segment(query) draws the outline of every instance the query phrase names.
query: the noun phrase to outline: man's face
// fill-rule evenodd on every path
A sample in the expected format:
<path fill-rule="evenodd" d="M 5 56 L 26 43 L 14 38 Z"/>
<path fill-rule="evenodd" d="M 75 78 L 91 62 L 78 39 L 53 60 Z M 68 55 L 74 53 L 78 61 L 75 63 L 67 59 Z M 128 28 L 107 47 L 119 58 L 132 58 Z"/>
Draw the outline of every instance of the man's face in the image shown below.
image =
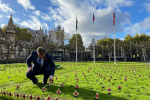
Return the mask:
<path fill-rule="evenodd" d="M 40 58 L 44 58 L 45 56 L 45 54 L 38 54 Z"/>

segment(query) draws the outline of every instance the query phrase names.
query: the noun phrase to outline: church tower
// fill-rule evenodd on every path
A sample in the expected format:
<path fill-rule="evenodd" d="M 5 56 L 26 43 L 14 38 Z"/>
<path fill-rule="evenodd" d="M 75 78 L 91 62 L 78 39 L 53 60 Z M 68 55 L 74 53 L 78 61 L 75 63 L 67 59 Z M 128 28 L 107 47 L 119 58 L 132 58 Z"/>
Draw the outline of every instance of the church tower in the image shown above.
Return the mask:
<path fill-rule="evenodd" d="M 45 29 L 45 35 L 47 35 L 47 29 Z"/>
<path fill-rule="evenodd" d="M 6 37 L 7 37 L 13 41 L 15 41 L 15 29 L 13 23 L 12 15 L 11 13 L 10 17 L 6 30 Z"/>
<path fill-rule="evenodd" d="M 12 15 L 11 13 L 10 17 L 6 30 L 6 36 L 9 40 L 14 41 L 12 43 L 13 47 L 10 48 L 15 49 L 15 29 L 13 23 Z M 14 58 L 14 54 L 15 52 L 14 51 L 10 53 L 10 58 Z"/>

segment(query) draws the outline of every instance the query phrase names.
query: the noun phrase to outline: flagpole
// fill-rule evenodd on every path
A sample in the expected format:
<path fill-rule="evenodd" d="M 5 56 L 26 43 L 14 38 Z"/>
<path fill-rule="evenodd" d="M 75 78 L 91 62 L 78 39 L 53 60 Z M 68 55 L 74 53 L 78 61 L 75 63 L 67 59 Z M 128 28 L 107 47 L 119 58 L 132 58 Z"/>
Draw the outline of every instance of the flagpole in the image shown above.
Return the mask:
<path fill-rule="evenodd" d="M 114 64 L 116 64 L 116 57 L 115 44 L 115 24 L 114 26 Z"/>
<path fill-rule="evenodd" d="M 94 46 L 93 44 L 94 47 L 93 46 L 94 52 L 94 64 L 95 62 L 95 44 Z M 94 27 L 94 23 L 93 25 L 93 26 L 94 38 L 95 36 Z M 93 43 L 94 45 L 95 39 Z"/>
<path fill-rule="evenodd" d="M 115 44 L 115 23 L 114 25 L 114 64 L 116 64 L 116 57 Z"/>
<path fill-rule="evenodd" d="M 77 62 L 77 27 L 76 29 L 76 64 Z M 77 14 L 76 16 L 76 25 L 77 23 Z"/>
<path fill-rule="evenodd" d="M 94 16 L 94 11 L 93 13 L 93 63 L 95 63 L 95 52 L 94 39 L 94 34 L 95 36 L 94 31 L 94 21 L 95 17 Z"/>

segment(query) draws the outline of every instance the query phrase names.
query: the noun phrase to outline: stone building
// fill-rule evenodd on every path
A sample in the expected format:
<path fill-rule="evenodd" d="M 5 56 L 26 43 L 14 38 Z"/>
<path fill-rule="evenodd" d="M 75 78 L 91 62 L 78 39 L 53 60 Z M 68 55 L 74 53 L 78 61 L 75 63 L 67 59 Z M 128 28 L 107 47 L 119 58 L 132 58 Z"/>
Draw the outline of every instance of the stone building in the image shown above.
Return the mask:
<path fill-rule="evenodd" d="M 4 49 L 7 49 L 5 48 L 3 43 L 1 43 L 0 46 L 0 60 L 3 58 L 4 54 L 5 53 L 7 52 L 4 52 Z M 5 40 L 5 35 L 1 29 L 0 27 L 0 39 Z"/>
<path fill-rule="evenodd" d="M 57 43 L 57 45 L 61 45 L 61 42 L 59 41 L 57 41 L 56 36 L 56 32 L 60 32 L 60 33 L 64 34 L 64 29 L 61 29 L 61 28 L 60 24 L 57 28 L 57 30 L 55 30 L 55 26 L 53 31 L 53 28 L 50 32 L 50 28 L 47 35 L 47 30 L 45 30 L 45 33 L 43 29 L 42 30 L 40 26 L 40 30 L 35 30 L 35 31 L 30 29 L 29 27 L 27 31 L 28 33 L 32 33 L 33 37 L 32 37 L 30 42 L 23 41 L 23 44 L 28 43 L 26 44 L 33 45 L 33 43 L 37 43 L 41 42 L 49 44 L 50 43 Z M 28 56 L 29 54 L 29 53 L 25 48 L 21 48 L 20 56 L 21 58 L 25 58 L 27 53 Z M 15 57 L 16 58 L 20 57 L 19 56 L 18 54 L 20 53 L 17 51 L 16 50 Z M 58 49 L 59 52 L 61 49 Z M 63 43 L 64 45 L 64 42 Z"/>
<path fill-rule="evenodd" d="M 86 51 L 92 52 L 90 51 L 92 51 L 90 47 L 93 47 L 93 42 L 96 47 L 96 43 L 93 38 L 92 41 L 89 45 L 87 49 L 86 47 Z"/>
<path fill-rule="evenodd" d="M 95 47 L 96 45 L 96 43 L 93 38 L 92 41 L 89 45 L 87 49 L 86 47 L 86 51 L 90 53 L 91 58 L 93 58 L 93 50 L 91 50 L 91 46 L 93 49 L 93 42 Z"/>
<path fill-rule="evenodd" d="M 14 45 L 15 47 L 15 32 L 16 34 L 15 29 L 13 23 L 12 15 L 11 13 L 10 18 L 6 29 L 6 33 L 5 31 L 6 35 L 3 33 L 1 29 L 0 30 L 0 38 L 4 40 L 4 42 L 6 38 L 8 40 L 13 42 L 11 42 L 11 46 L 9 48 L 15 49 Z M 0 59 L 2 56 L 2 59 L 6 59 L 7 57 L 7 49 L 8 47 L 3 43 L 1 43 L 0 46 L 0 52 L 1 54 Z M 10 59 L 14 58 L 15 51 L 9 51 L 9 57 Z"/>
<path fill-rule="evenodd" d="M 31 42 L 34 43 L 41 42 L 49 44 L 50 43 L 57 43 L 59 45 L 63 44 L 60 42 L 62 41 L 57 40 L 56 33 L 59 32 L 62 34 L 64 34 L 64 27 L 62 30 L 60 24 L 55 31 L 55 26 L 53 31 L 53 28 L 51 31 L 50 28 L 47 35 L 47 30 L 45 30 L 45 33 L 43 29 L 42 30 L 40 26 L 40 30 L 35 30 L 35 31 L 28 28 L 28 33 L 32 33 L 33 37 L 31 38 Z M 64 45 L 64 42 L 63 43 Z"/>
<path fill-rule="evenodd" d="M 96 45 L 96 43 L 93 38 L 92 41 L 89 45 L 87 49 L 86 47 L 86 51 L 91 53 L 91 57 L 93 58 L 93 52 L 90 47 L 93 47 L 93 42 L 95 47 Z M 106 38 L 106 34 L 104 38 L 103 36 L 103 40 L 109 39 L 108 38 L 107 36 Z M 96 58 L 96 55 L 95 56 Z"/>
<path fill-rule="evenodd" d="M 28 33 L 32 33 L 33 37 L 32 37 L 30 42 L 23 41 L 23 44 L 28 44 L 33 45 L 33 43 L 40 42 L 49 43 L 47 44 L 52 43 L 57 43 L 59 45 L 64 44 L 64 42 L 61 43 L 61 41 L 57 40 L 56 33 L 59 32 L 62 34 L 64 34 L 64 27 L 62 30 L 60 24 L 57 28 L 56 30 L 54 26 L 54 29 L 50 30 L 50 28 L 47 35 L 47 30 L 45 30 L 45 33 L 43 29 L 42 30 L 40 26 L 40 30 L 35 30 L 35 31 L 28 28 Z M 15 41 L 15 32 L 16 34 L 15 30 L 12 17 L 12 13 L 10 16 L 10 17 L 7 27 L 6 32 L 6 36 L 2 31 L 0 28 L 0 38 L 4 40 L 5 40 L 5 37 L 8 37 L 6 38 L 11 40 L 11 41 Z M 9 59 L 17 58 L 19 57 L 18 53 L 19 55 L 18 49 L 19 49 L 18 45 L 15 49 L 14 45 L 15 47 L 15 43 L 13 42 L 12 47 L 13 48 L 16 50 L 12 52 L 10 51 Z M 5 43 L 1 44 L 0 45 L 0 55 L 2 50 L 3 51 L 2 54 L 2 58 L 5 59 L 7 58 L 7 50 L 5 45 L 3 44 Z M 28 53 L 26 49 L 25 48 L 21 48 L 20 57 L 22 58 L 26 57 L 26 53 L 28 57 Z M 59 48 L 58 51 L 60 50 Z M 1 58 L 1 54 L 0 56 Z"/>

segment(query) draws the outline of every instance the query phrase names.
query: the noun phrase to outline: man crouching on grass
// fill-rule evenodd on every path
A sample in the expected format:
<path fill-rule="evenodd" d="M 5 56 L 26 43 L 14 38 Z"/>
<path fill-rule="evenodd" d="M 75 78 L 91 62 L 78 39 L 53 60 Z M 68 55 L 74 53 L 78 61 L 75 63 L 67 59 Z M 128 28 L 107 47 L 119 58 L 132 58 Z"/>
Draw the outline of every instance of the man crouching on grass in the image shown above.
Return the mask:
<path fill-rule="evenodd" d="M 38 51 L 33 51 L 30 55 L 26 60 L 27 66 L 28 64 L 28 69 L 26 73 L 27 79 L 28 77 L 31 81 L 32 79 L 33 84 L 37 84 L 38 83 L 38 79 L 34 76 L 37 75 L 44 74 L 43 83 L 45 85 L 47 84 L 47 80 L 49 77 L 51 82 L 53 79 L 54 74 L 55 70 L 55 64 L 52 59 L 52 56 L 48 53 L 46 51 L 43 47 L 40 47 L 36 50 Z M 31 66 L 31 64 L 32 60 L 34 64 Z"/>

